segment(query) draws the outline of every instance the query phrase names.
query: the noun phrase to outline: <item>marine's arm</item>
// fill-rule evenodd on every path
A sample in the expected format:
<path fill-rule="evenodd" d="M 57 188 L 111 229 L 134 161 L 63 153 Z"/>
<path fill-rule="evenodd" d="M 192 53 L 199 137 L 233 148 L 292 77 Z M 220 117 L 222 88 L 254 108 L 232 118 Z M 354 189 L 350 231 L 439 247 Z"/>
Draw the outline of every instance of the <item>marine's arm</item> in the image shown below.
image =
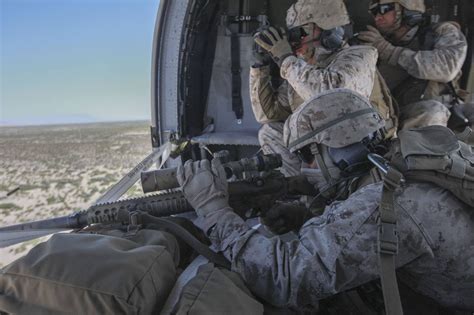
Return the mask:
<path fill-rule="evenodd" d="M 374 47 L 360 46 L 354 46 L 340 51 L 332 63 L 327 68 L 319 68 L 293 56 L 287 57 L 283 62 L 281 68 L 281 76 L 286 79 L 299 95 L 306 101 L 318 94 L 325 91 L 337 88 L 346 88 L 354 91 L 368 98 L 370 97 L 374 83 L 377 58 L 377 51 Z"/>
<path fill-rule="evenodd" d="M 268 238 L 247 226 L 244 221 L 231 211 L 219 216 L 211 233 L 211 239 L 216 248 L 221 251 L 232 263 L 232 269 L 241 275 L 251 290 L 272 304 L 280 306 L 300 307 L 306 305 L 316 305 L 318 300 L 361 285 L 379 277 L 378 258 L 376 253 L 377 239 L 377 205 L 381 194 L 380 185 L 371 185 L 355 194 L 348 200 L 329 207 L 321 217 L 314 218 L 307 222 L 300 231 L 298 238 L 290 242 L 283 242 L 278 237 Z M 397 265 L 402 266 L 425 254 L 429 255 L 431 250 L 417 228 L 404 213 L 400 220 L 400 250 L 397 260 Z"/>
<path fill-rule="evenodd" d="M 417 78 L 422 79 L 446 83 L 451 81 L 457 76 L 461 69 L 466 58 L 467 52 L 467 42 L 465 37 L 459 29 L 451 23 L 443 23 L 435 29 L 436 38 L 433 50 L 415 51 L 405 48 L 402 50 L 398 59 L 398 64 L 402 67 L 411 75 Z"/>
<path fill-rule="evenodd" d="M 241 275 L 250 289 L 273 305 L 297 307 L 316 305 L 318 300 L 365 283 L 378 277 L 377 255 L 375 251 L 377 237 L 376 212 L 380 197 L 380 185 L 371 185 L 352 195 L 350 199 L 327 208 L 323 216 L 309 220 L 300 231 L 298 239 L 288 242 L 283 242 L 278 237 L 268 238 L 251 228 L 227 206 L 214 207 L 212 211 L 205 205 L 206 211 L 197 210 L 199 218 L 198 224 L 210 237 L 215 249 L 222 252 L 232 262 L 232 269 Z M 401 266 L 428 252 L 424 241 L 413 225 L 402 222 L 399 261 L 398 265 Z M 190 196 L 190 202 L 194 204 L 196 198 L 200 200 L 208 189 L 201 181 L 196 197 Z M 181 171 L 185 194 L 187 185 L 185 171 Z M 198 170 L 193 171 L 188 163 L 188 173 L 202 173 Z M 406 249 L 403 244 L 409 244 L 410 248 Z"/>
<path fill-rule="evenodd" d="M 260 67 L 251 67 L 250 72 L 250 81 L 249 79 L 251 102 L 252 108 L 257 121 L 262 124 L 274 121 L 284 121 L 291 114 L 290 103 L 289 105 L 287 84 L 285 81 L 278 89 L 274 89 L 271 83 L 270 68 L 269 66 L 262 66 Z"/>

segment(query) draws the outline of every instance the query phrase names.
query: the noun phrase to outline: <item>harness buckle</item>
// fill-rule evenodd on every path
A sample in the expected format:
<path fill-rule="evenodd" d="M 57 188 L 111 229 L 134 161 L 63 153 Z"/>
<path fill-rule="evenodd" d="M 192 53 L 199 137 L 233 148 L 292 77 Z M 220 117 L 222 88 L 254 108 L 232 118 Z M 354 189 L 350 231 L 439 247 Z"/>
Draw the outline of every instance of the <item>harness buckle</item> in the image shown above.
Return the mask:
<path fill-rule="evenodd" d="M 396 223 L 385 222 L 381 222 L 379 217 L 378 232 L 378 249 L 380 253 L 391 255 L 397 255 L 399 247 L 398 236 L 398 231 Z"/>

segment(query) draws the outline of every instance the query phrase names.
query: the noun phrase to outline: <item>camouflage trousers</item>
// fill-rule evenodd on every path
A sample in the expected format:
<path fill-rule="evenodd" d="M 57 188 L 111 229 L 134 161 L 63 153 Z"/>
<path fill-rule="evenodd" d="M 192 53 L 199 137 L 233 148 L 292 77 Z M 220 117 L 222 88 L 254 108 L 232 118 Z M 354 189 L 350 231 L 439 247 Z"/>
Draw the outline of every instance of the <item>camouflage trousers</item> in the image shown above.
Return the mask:
<path fill-rule="evenodd" d="M 301 167 L 301 162 L 299 158 L 288 150 L 283 141 L 283 131 L 284 123 L 280 122 L 273 122 L 262 125 L 259 131 L 258 138 L 264 154 L 279 154 L 282 156 L 283 166 L 281 167 L 281 171 L 286 177 L 299 175 Z"/>
<path fill-rule="evenodd" d="M 401 129 L 407 129 L 424 127 L 434 125 L 438 125 L 447 126 L 450 115 L 451 115 L 449 109 L 443 104 L 435 100 L 426 100 L 405 105 L 400 107 L 400 123 Z"/>

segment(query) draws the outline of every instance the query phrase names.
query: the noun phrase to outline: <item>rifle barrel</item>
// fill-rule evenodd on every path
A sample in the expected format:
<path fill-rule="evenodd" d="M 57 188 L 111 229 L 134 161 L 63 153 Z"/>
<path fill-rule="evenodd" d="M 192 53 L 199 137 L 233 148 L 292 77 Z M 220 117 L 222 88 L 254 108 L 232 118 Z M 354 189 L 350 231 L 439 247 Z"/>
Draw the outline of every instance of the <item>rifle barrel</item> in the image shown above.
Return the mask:
<path fill-rule="evenodd" d="M 33 230 L 50 229 L 74 229 L 81 228 L 87 225 L 87 221 L 84 221 L 84 218 L 81 217 L 82 212 L 78 212 L 72 215 L 53 218 L 29 222 L 27 223 L 22 223 L 10 226 L 0 228 L 0 232 L 13 231 Z"/>

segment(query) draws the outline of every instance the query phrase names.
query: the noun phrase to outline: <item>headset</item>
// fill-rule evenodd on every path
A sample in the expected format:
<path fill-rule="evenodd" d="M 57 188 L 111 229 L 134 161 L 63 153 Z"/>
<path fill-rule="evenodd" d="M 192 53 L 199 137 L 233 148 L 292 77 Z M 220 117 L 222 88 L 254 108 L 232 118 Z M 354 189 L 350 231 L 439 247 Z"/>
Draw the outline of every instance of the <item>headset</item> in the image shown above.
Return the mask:
<path fill-rule="evenodd" d="M 410 10 L 403 8 L 403 12 L 402 23 L 408 26 L 413 27 L 420 24 L 426 20 L 425 16 L 422 12 Z"/>
<path fill-rule="evenodd" d="M 345 33 L 345 29 L 343 27 L 339 26 L 332 29 L 323 31 L 320 38 L 322 46 L 331 51 L 336 51 L 341 48 L 345 41 L 344 37 Z"/>

